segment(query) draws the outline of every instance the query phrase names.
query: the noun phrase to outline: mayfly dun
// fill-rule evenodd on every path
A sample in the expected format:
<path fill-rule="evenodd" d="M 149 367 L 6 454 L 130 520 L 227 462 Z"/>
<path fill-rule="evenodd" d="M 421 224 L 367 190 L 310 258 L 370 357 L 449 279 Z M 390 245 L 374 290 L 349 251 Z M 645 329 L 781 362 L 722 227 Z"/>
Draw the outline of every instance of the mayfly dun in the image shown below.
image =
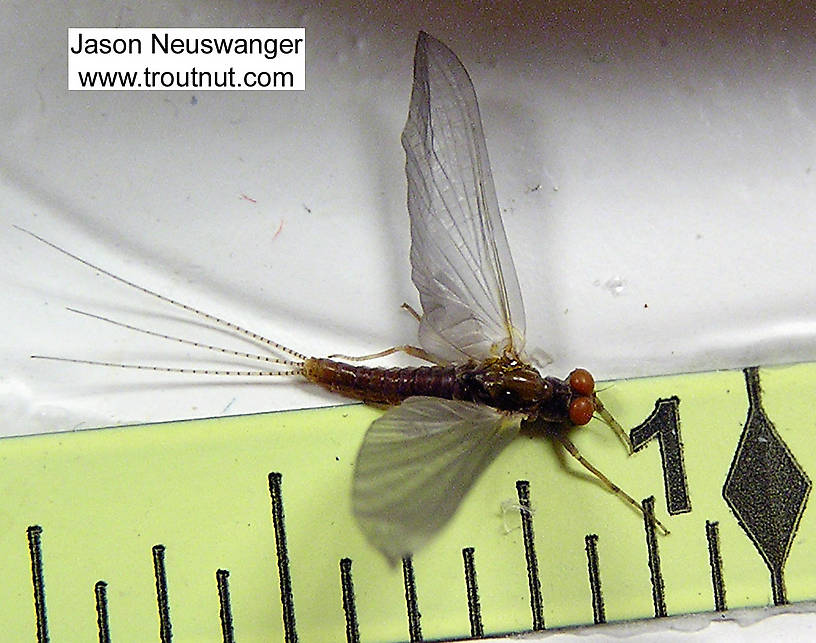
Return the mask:
<path fill-rule="evenodd" d="M 298 376 L 345 396 L 388 408 L 371 424 L 359 450 L 354 471 L 352 498 L 354 515 L 369 541 L 391 561 L 417 551 L 448 522 L 479 475 L 523 429 L 552 437 L 612 492 L 639 511 L 645 509 L 584 458 L 566 435 L 571 428 L 587 424 L 596 414 L 612 428 L 632 453 L 628 435 L 607 411 L 596 394 L 591 374 L 576 368 L 565 380 L 543 375 L 527 361 L 523 352 L 525 323 L 521 293 L 497 203 L 475 91 L 466 70 L 454 53 L 440 42 L 421 31 L 417 40 L 409 115 L 401 140 L 405 151 L 411 238 L 412 279 L 419 293 L 421 314 L 406 306 L 419 322 L 418 346 L 404 345 L 362 357 L 313 358 L 114 275 L 33 234 L 41 241 L 111 278 L 261 343 L 277 357 L 247 354 L 142 329 L 88 313 L 84 314 L 140 332 L 239 357 L 263 361 L 262 369 L 241 371 L 201 370 L 47 357 L 65 361 L 164 371 L 222 375 Z M 402 368 L 381 368 L 352 363 L 387 355 L 402 351 L 431 365 Z M 649 517 L 662 531 L 666 530 L 653 516 Z"/>

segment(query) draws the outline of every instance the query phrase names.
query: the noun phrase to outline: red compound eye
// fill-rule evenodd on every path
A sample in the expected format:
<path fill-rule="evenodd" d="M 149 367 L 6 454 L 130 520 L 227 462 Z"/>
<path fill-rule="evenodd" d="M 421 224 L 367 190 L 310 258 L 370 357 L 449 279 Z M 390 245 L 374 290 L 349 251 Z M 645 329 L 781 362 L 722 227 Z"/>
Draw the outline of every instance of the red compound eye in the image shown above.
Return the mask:
<path fill-rule="evenodd" d="M 569 418 L 573 425 L 580 426 L 587 424 L 592 418 L 595 410 L 593 401 L 590 397 L 584 396 L 573 399 L 569 407 Z"/>
<path fill-rule="evenodd" d="M 572 390 L 580 395 L 587 396 L 591 396 L 594 391 L 594 378 L 587 370 L 579 368 L 574 370 L 573 370 L 569 377 L 569 384 Z"/>

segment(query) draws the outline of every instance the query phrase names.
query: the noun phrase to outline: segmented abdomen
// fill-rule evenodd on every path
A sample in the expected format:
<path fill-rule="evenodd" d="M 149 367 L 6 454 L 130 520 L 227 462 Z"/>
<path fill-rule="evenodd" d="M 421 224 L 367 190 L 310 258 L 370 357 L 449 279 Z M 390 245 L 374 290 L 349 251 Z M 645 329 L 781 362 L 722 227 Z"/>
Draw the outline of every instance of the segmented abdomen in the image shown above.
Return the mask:
<path fill-rule="evenodd" d="M 358 399 L 368 403 L 394 405 L 409 397 L 422 395 L 451 399 L 457 398 L 457 367 L 449 366 L 432 366 L 385 368 L 360 366 L 323 358 L 308 358 L 303 365 L 303 375 L 310 381 L 347 397 Z"/>

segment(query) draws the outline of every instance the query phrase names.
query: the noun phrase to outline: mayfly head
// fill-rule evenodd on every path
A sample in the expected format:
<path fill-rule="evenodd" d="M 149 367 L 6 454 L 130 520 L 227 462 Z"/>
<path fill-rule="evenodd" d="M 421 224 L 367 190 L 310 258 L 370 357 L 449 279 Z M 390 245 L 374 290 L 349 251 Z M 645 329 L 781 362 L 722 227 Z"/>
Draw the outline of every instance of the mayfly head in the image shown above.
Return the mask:
<path fill-rule="evenodd" d="M 594 378 L 587 370 L 579 368 L 572 371 L 567 381 L 572 395 L 571 399 L 568 406 L 568 414 L 570 422 L 576 426 L 581 426 L 587 424 L 592 418 L 596 409 L 596 397 L 594 391 Z"/>
<path fill-rule="evenodd" d="M 583 369 L 575 369 L 565 380 L 552 376 L 548 376 L 543 379 L 550 393 L 547 397 L 542 399 L 527 418 L 533 422 L 541 421 L 548 430 L 562 430 L 566 428 L 585 425 L 589 423 L 598 409 L 600 403 L 595 394 L 593 377 L 589 372 Z"/>

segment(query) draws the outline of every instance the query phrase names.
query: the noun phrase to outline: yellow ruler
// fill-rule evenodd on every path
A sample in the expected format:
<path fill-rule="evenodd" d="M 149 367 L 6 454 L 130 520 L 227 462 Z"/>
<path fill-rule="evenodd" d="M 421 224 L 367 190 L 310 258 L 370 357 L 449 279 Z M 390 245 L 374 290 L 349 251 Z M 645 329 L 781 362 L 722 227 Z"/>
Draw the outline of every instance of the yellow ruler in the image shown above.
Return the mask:
<path fill-rule="evenodd" d="M 597 421 L 574 432 L 573 439 L 589 459 L 636 498 L 654 497 L 654 511 L 672 532 L 664 537 L 542 439 L 520 438 L 497 459 L 471 492 L 450 526 L 428 548 L 393 568 L 363 540 L 351 516 L 349 494 L 355 454 L 366 428 L 379 412 L 361 405 L 14 438 L 0 440 L 0 552 L 3 562 L 0 608 L 5 640 L 104 641 L 392 641 L 457 638 L 816 599 L 816 518 L 806 507 L 816 460 L 816 363 L 795 366 L 727 371 L 616 382 L 601 394 L 605 404 L 629 431 L 639 451 L 628 458 L 615 435 Z"/>

